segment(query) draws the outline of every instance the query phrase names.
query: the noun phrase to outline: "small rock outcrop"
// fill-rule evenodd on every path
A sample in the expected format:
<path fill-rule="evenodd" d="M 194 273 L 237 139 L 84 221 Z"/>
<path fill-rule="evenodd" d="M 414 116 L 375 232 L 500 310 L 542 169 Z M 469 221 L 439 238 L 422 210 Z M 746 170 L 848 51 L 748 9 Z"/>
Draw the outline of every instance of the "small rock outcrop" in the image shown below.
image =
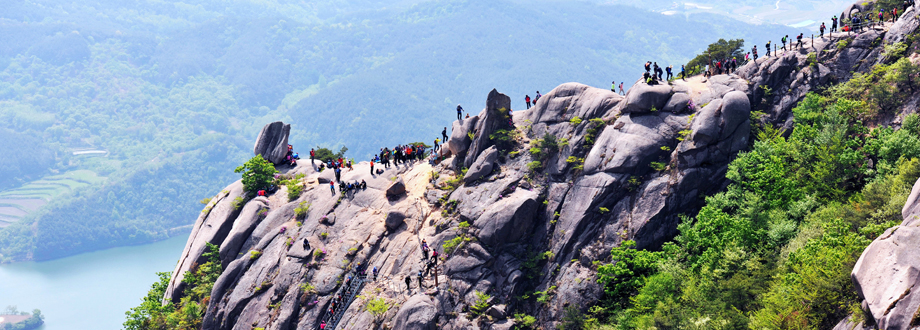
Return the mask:
<path fill-rule="evenodd" d="M 480 179 L 492 172 L 494 165 L 498 158 L 500 152 L 493 146 L 485 150 L 476 160 L 471 166 L 464 177 L 464 183 L 468 184 Z"/>
<path fill-rule="evenodd" d="M 863 307 L 872 318 L 871 322 L 881 329 L 892 330 L 911 329 L 920 309 L 920 252 L 917 248 L 920 244 L 920 180 L 917 180 L 902 211 L 903 221 L 900 226 L 890 228 L 867 247 L 854 266 L 851 276 L 859 297 L 864 300 Z"/>
<path fill-rule="evenodd" d="M 389 197 L 396 197 L 400 195 L 405 194 L 406 190 L 405 184 L 402 178 L 399 177 L 387 187 L 385 194 Z"/>
<path fill-rule="evenodd" d="M 261 155 L 267 160 L 277 165 L 282 163 L 287 155 L 288 149 L 288 139 L 290 132 L 290 125 L 279 121 L 268 124 L 261 130 L 258 136 L 253 149 L 254 155 Z"/>
<path fill-rule="evenodd" d="M 482 152 L 492 145 L 491 135 L 500 129 L 506 129 L 511 128 L 509 123 L 511 108 L 511 101 L 509 97 L 493 89 L 488 95 L 486 103 L 486 107 L 477 117 L 475 128 L 473 130 L 474 136 L 469 148 L 462 166 L 469 168 Z"/>

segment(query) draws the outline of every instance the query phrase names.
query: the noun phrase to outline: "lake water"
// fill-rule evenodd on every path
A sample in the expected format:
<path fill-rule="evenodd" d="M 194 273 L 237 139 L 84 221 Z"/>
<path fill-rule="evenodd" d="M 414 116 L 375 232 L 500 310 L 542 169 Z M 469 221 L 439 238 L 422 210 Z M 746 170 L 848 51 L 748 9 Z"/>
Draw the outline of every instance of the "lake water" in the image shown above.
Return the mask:
<path fill-rule="evenodd" d="M 129 309 L 137 306 L 157 279 L 156 272 L 172 271 L 188 239 L 188 235 L 180 235 L 167 240 L 151 244 L 103 250 L 45 262 L 31 262 L 0 265 L 0 310 L 9 305 L 16 305 L 19 310 L 31 311 L 38 308 L 46 317 L 42 330 L 120 329 L 125 319 L 124 313 Z"/>

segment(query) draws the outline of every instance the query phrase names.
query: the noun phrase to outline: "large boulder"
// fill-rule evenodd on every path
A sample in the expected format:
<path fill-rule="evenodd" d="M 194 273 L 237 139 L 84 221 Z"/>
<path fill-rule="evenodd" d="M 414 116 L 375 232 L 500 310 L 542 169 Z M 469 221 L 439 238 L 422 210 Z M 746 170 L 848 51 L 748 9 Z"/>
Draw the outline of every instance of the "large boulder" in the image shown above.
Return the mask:
<path fill-rule="evenodd" d="M 920 246 L 920 224 L 917 220 L 917 199 L 920 194 L 920 179 L 915 184 L 902 212 L 904 219 L 901 225 L 889 229 L 866 248 L 854 266 L 851 276 L 858 294 L 864 301 L 863 305 L 874 320 L 879 329 L 910 329 L 912 322 L 920 309 L 920 256 L 920 251 L 915 247 Z"/>
<path fill-rule="evenodd" d="M 387 213 L 385 220 L 385 225 L 388 230 L 392 232 L 399 228 L 404 222 L 406 216 L 403 212 L 393 210 Z"/>
<path fill-rule="evenodd" d="M 437 310 L 434 300 L 428 296 L 419 294 L 411 297 L 404 303 L 397 313 L 395 322 L 393 328 L 395 330 L 433 330 L 437 329 Z"/>
<path fill-rule="evenodd" d="M 468 170 L 464 178 L 464 182 L 468 184 L 476 181 L 491 173 L 499 154 L 497 149 L 495 146 L 491 146 L 482 153 Z"/>
<path fill-rule="evenodd" d="M 662 110 L 668 102 L 672 92 L 671 86 L 666 84 L 652 85 L 641 83 L 632 86 L 626 96 L 626 104 L 620 112 L 648 112 L 653 109 Z"/>
<path fill-rule="evenodd" d="M 491 246 L 497 246 L 506 243 L 511 243 L 519 241 L 525 233 L 529 232 L 533 224 L 538 204 L 535 200 L 539 197 L 534 191 L 519 190 L 489 206 L 487 210 L 474 222 L 475 227 L 480 228 L 478 237 L 482 242 Z"/>
<path fill-rule="evenodd" d="M 852 274 L 852 278 L 859 295 L 867 304 L 869 313 L 875 320 L 880 329 L 909 329 L 914 316 L 920 308 L 920 286 L 920 250 L 915 248 L 920 245 L 920 228 L 900 226 L 889 229 L 866 248 L 854 267 Z"/>
<path fill-rule="evenodd" d="M 254 155 L 262 155 L 262 157 L 274 164 L 281 164 L 284 160 L 287 154 L 288 139 L 290 132 L 290 125 L 279 121 L 265 125 L 259 134 L 253 149 Z"/>

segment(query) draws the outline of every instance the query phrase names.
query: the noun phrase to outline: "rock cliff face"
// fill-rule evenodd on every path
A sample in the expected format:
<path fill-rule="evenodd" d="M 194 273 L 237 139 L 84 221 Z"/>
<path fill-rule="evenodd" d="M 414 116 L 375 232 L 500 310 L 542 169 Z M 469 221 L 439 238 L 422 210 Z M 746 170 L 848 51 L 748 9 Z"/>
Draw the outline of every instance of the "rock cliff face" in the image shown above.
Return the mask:
<path fill-rule="evenodd" d="M 243 193 L 240 182 L 234 183 L 210 202 L 199 219 L 174 273 L 166 299 L 181 299 L 182 273 L 201 263 L 207 242 L 220 246 L 220 257 L 226 268 L 214 287 L 204 322 L 204 329 L 248 329 L 255 326 L 271 329 L 316 328 L 338 286 L 357 262 L 380 269 L 380 277 L 363 288 L 364 296 L 382 296 L 395 307 L 377 319 L 364 310 L 360 299 L 345 310 L 343 322 L 350 328 L 370 329 L 385 323 L 396 329 L 451 329 L 490 328 L 483 318 L 470 317 L 477 291 L 489 294 L 497 310 L 530 313 L 549 326 L 561 318 L 565 306 L 588 306 L 602 294 L 591 261 L 608 259 L 609 250 L 626 239 L 636 240 L 641 247 L 654 248 L 674 235 L 679 215 L 699 207 L 703 196 L 722 189 L 727 162 L 749 143 L 751 106 L 745 93 L 732 86 L 746 86 L 745 82 L 734 77 L 703 84 L 710 102 L 699 110 L 691 105 L 693 88 L 684 84 L 652 86 L 638 85 L 624 98 L 611 92 L 575 83 L 563 84 L 544 96 L 532 110 L 509 112 L 508 97 L 495 91 L 488 95 L 486 108 L 477 116 L 454 123 L 453 135 L 442 154 L 449 157 L 438 163 L 421 162 L 392 166 L 380 175 L 372 175 L 366 162 L 343 174 L 343 181 L 367 181 L 368 189 L 344 194 L 330 191 L 331 171 L 318 172 L 307 160 L 294 167 L 279 167 L 284 175 L 304 174 L 305 191 L 299 199 L 288 202 L 285 187 L 273 195 L 234 203 Z M 420 244 L 423 238 L 443 256 L 438 268 L 438 286 L 430 273 L 420 291 L 415 276 L 424 266 Z M 559 150 L 533 155 L 527 150 L 549 136 L 555 137 Z M 533 291 L 550 291 L 551 298 L 544 306 L 520 296 Z M 295 216 L 295 207 L 310 206 L 303 218 Z M 403 278 L 412 274 L 412 290 L 406 290 Z M 301 283 L 310 283 L 316 291 L 301 292 Z M 508 316 L 503 312 L 491 311 L 497 321 Z M 510 327 L 512 321 L 499 322 Z M 541 166 L 531 169 L 536 160 Z"/>
<path fill-rule="evenodd" d="M 902 211 L 903 222 L 898 226 L 889 229 L 866 248 L 854 267 L 851 276 L 860 297 L 864 299 L 863 308 L 866 312 L 869 320 L 868 324 L 874 324 L 883 329 L 910 329 L 916 327 L 917 315 L 920 309 L 920 252 L 917 248 L 920 243 L 920 179 L 915 184 Z"/>
<path fill-rule="evenodd" d="M 866 72 L 874 65 L 885 60 L 881 55 L 885 45 L 903 41 L 920 26 L 916 8 L 912 5 L 894 24 L 880 25 L 857 32 L 840 32 L 827 35 L 823 38 L 805 38 L 801 49 L 782 52 L 777 56 L 763 57 L 738 69 L 738 76 L 750 82 L 745 90 L 749 96 L 754 109 L 763 111 L 768 115 L 767 120 L 776 124 L 781 124 L 790 132 L 793 125 L 792 110 L 809 92 L 826 85 L 847 81 L 857 72 Z M 861 9 L 872 10 L 872 3 L 858 2 L 844 13 L 856 13 Z M 905 110 L 917 109 L 917 102 L 905 102 Z M 882 124 L 889 124 L 899 116 L 892 116 L 883 120 Z"/>
<path fill-rule="evenodd" d="M 305 159 L 295 167 L 278 167 L 285 176 L 304 175 L 299 183 L 306 188 L 300 197 L 289 202 L 285 187 L 269 196 L 238 202 L 243 193 L 240 182 L 233 183 L 211 201 L 199 218 L 178 263 L 165 298 L 181 299 L 183 273 L 201 262 L 207 243 L 218 245 L 225 270 L 213 287 L 203 329 L 317 329 L 337 291 L 358 263 L 381 270 L 378 277 L 364 285 L 360 298 L 341 311 L 340 329 L 511 329 L 513 313 L 532 314 L 545 329 L 553 328 L 568 308 L 587 309 L 604 291 L 597 282 L 594 261 L 609 261 L 609 250 L 626 240 L 635 240 L 639 248 L 656 248 L 675 235 L 680 214 L 695 214 L 705 197 L 725 188 L 728 163 L 751 143 L 751 109 L 763 109 L 771 121 L 792 126 L 791 109 L 810 89 L 849 78 L 853 71 L 865 70 L 878 60 L 877 40 L 895 40 L 918 26 L 911 18 L 900 27 L 863 33 L 845 47 L 837 47 L 845 32 L 806 44 L 805 49 L 748 63 L 735 74 L 656 85 L 636 84 L 626 96 L 576 83 L 564 83 L 542 97 L 531 110 L 510 111 L 510 98 L 493 89 L 480 115 L 454 122 L 451 137 L 436 159 L 391 166 L 379 175 L 371 173 L 368 162 L 342 173 L 342 181 L 367 181 L 367 189 L 343 193 L 329 188 L 334 176 L 329 169 L 321 173 Z M 886 316 L 892 299 L 901 299 L 898 308 L 920 303 L 910 295 L 913 283 L 889 290 L 865 281 L 854 269 L 854 281 L 868 283 L 862 291 L 879 322 L 905 324 L 904 319 Z M 899 249 L 895 243 L 917 240 L 908 223 L 890 231 L 866 251 L 879 255 Z M 272 122 L 261 133 L 254 152 L 271 156 L 276 145 L 286 145 L 287 125 Z M 416 274 L 426 270 L 421 244 L 424 239 L 442 257 L 420 288 Z M 382 297 L 391 308 L 376 316 L 366 309 L 368 300 Z M 906 281 L 918 276 L 918 269 L 905 266 L 893 271 Z M 920 265 L 907 253 L 890 260 L 895 264 Z M 488 312 L 472 308 L 483 297 L 476 293 L 488 293 Z M 808 51 L 820 54 L 814 66 L 808 61 Z M 532 297 L 537 291 L 546 293 L 542 303 Z M 876 270 L 865 267 L 859 274 L 877 274 Z M 410 289 L 403 280 L 412 275 Z"/>

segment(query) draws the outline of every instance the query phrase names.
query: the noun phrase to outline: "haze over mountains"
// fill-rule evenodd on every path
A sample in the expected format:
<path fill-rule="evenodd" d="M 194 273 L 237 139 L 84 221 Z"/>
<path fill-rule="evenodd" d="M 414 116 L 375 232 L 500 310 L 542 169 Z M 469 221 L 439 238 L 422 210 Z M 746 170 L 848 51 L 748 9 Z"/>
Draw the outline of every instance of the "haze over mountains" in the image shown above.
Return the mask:
<path fill-rule="evenodd" d="M 111 246 L 140 243 L 163 238 L 192 223 L 202 206 L 192 202 L 214 194 L 221 183 L 233 180 L 232 170 L 251 155 L 251 141 L 265 123 L 276 120 L 293 122 L 292 143 L 304 155 L 310 146 L 349 147 L 349 156 L 361 160 L 381 146 L 416 141 L 431 142 L 452 119 L 457 103 L 474 113 L 480 111 L 485 94 L 494 87 L 512 96 L 512 108 L 523 108 L 523 94 L 544 93 L 563 82 L 576 81 L 605 88 L 614 80 L 632 85 L 646 60 L 677 67 L 720 38 L 745 38 L 747 48 L 795 31 L 789 27 L 752 25 L 714 14 L 664 15 L 625 6 L 582 2 L 444 1 L 167 1 L 11 1 L 0 15 L 0 137 L 13 142 L 0 145 L 0 227 L 0 261 L 52 258 Z"/>

